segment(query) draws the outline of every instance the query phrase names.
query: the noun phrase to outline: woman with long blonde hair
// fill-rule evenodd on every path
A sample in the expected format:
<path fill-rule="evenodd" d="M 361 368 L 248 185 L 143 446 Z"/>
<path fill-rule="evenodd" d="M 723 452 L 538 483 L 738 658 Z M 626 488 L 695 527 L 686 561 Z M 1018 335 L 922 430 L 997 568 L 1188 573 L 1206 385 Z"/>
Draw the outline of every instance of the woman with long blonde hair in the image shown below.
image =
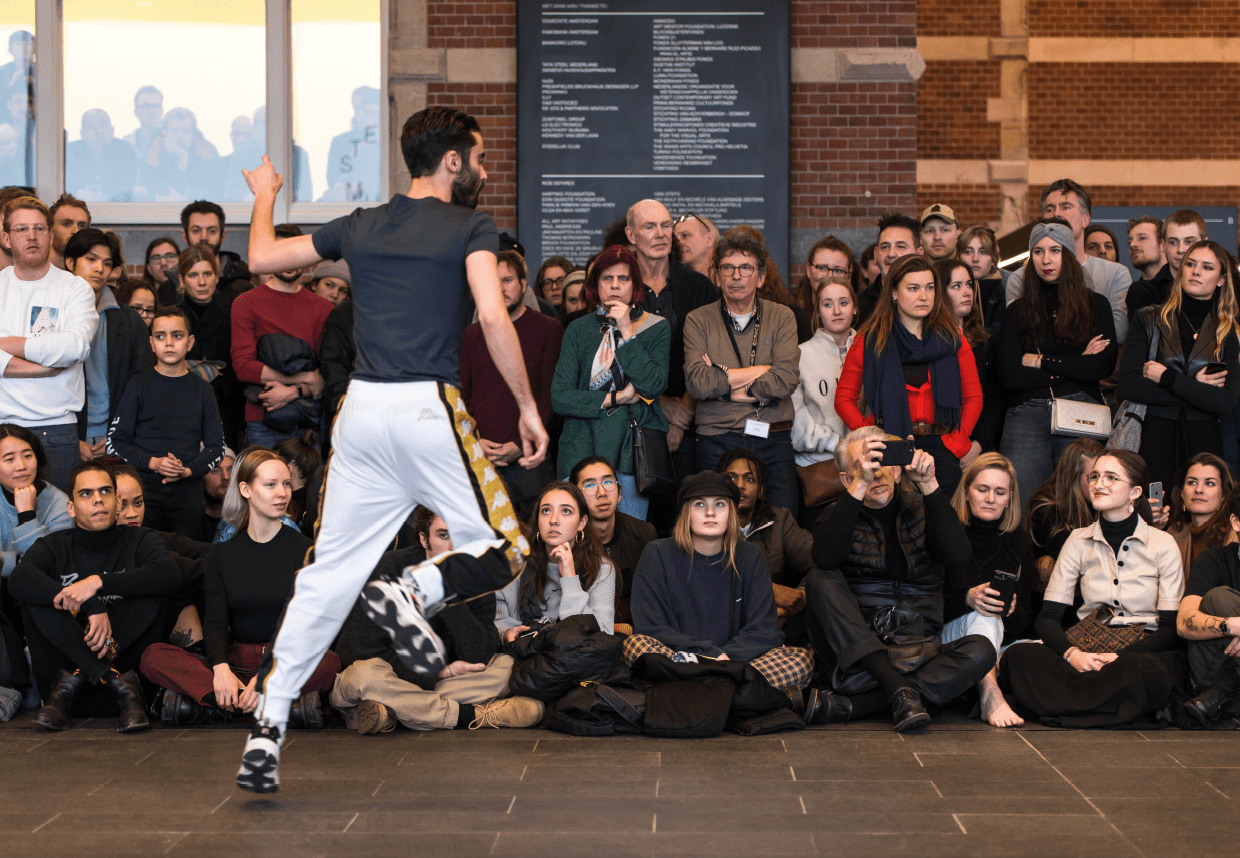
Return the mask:
<path fill-rule="evenodd" d="M 713 659 L 748 661 L 775 686 L 800 689 L 809 684 L 814 659 L 807 649 L 782 646 L 783 636 L 779 628 L 770 575 L 762 550 L 755 544 L 741 540 L 737 512 L 739 491 L 727 475 L 707 471 L 685 478 L 677 498 L 682 507 L 671 537 L 649 543 L 636 569 L 631 597 L 634 635 L 625 641 L 624 654 L 629 666 L 647 652 L 669 656 L 682 652 Z"/>
<path fill-rule="evenodd" d="M 1119 398 L 1147 405 L 1139 452 L 1149 467 L 1151 479 L 1169 489 L 1179 468 L 1195 453 L 1208 452 L 1223 458 L 1222 417 L 1232 413 L 1240 396 L 1240 340 L 1237 319 L 1237 269 L 1229 252 L 1213 241 L 1205 240 L 1194 244 L 1184 257 L 1167 301 L 1160 307 L 1147 307 L 1139 311 L 1130 329 L 1119 374 Z M 1151 339 L 1158 338 L 1151 357 Z"/>
<path fill-rule="evenodd" d="M 1006 643 L 1032 636 L 1033 598 L 1031 583 L 1037 577 L 1032 544 L 1019 519 L 1017 475 L 1010 461 L 999 453 L 982 453 L 967 468 L 951 501 L 968 537 L 973 552 L 967 565 L 947 568 L 944 602 L 944 626 L 939 638 L 944 644 L 973 633 L 988 638 L 995 648 L 997 658 Z M 997 727 L 1013 727 L 1024 722 L 1010 707 L 999 689 L 996 669 L 992 669 L 979 683 L 982 719 Z M 1010 605 L 1005 612 L 1001 593 L 991 586 L 996 572 L 1005 572 L 1017 576 Z"/>

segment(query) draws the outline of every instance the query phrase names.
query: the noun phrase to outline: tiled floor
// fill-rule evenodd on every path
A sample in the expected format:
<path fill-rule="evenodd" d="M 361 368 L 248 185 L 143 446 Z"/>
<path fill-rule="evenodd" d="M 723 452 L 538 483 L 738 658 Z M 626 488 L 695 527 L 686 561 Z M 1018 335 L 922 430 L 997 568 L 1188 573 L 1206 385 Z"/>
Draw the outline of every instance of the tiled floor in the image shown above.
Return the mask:
<path fill-rule="evenodd" d="M 245 731 L 237 728 L 153 729 L 121 737 L 107 721 L 91 720 L 59 735 L 36 732 L 29 711 L 0 728 L 0 856 L 318 856 L 584 856 L 711 855 L 1006 856 L 1108 858 L 1168 855 L 1240 855 L 1240 733 L 1061 731 L 1036 728 L 1000 732 L 952 715 L 940 716 L 930 731 L 901 737 L 879 722 L 753 738 L 729 736 L 697 741 L 628 737 L 581 739 L 541 730 L 414 733 L 404 731 L 363 738 L 342 729 L 292 733 L 282 763 L 283 790 L 268 800 L 240 792 L 232 784 Z"/>

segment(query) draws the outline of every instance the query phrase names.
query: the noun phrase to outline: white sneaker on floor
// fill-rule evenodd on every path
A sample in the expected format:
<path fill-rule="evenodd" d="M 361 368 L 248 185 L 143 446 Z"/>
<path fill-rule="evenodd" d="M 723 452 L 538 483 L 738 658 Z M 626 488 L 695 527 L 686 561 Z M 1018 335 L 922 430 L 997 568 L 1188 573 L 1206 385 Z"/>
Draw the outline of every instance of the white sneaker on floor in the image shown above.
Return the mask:
<path fill-rule="evenodd" d="M 278 764 L 283 737 L 278 727 L 259 723 L 253 729 L 245 745 L 242 764 L 236 778 L 237 786 L 243 790 L 263 794 L 275 793 L 279 788 Z"/>

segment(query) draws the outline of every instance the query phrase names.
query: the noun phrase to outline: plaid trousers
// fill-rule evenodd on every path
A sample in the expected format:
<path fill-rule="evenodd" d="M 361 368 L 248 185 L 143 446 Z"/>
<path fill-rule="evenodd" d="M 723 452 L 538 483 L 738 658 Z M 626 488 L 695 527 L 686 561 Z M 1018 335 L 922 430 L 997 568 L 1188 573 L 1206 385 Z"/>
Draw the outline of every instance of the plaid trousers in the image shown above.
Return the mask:
<path fill-rule="evenodd" d="M 805 648 L 780 646 L 749 662 L 756 669 L 776 688 L 793 687 L 805 689 L 811 679 L 813 664 L 812 652 Z M 633 635 L 626 639 L 623 650 L 626 665 L 630 667 L 641 655 L 652 653 L 671 657 L 675 654 L 672 649 L 656 639 L 645 635 Z"/>

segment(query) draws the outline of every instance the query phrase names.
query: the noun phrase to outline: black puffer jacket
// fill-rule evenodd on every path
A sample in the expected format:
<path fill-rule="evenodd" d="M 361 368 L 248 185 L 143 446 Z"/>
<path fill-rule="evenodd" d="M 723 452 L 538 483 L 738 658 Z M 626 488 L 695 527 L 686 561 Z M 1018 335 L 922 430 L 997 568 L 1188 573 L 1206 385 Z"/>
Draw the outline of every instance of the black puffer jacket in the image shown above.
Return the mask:
<path fill-rule="evenodd" d="M 512 694 L 549 702 L 558 700 L 581 682 L 592 681 L 610 685 L 624 680 L 628 673 L 622 658 L 622 637 L 601 632 L 596 618 L 592 615 L 578 615 L 565 618 L 531 635 L 520 637 L 504 646 L 503 651 L 516 659 L 510 682 Z"/>
<path fill-rule="evenodd" d="M 849 494 L 843 495 L 820 519 L 815 529 L 814 561 L 821 569 L 837 569 L 843 574 L 867 622 L 878 607 L 894 605 L 910 608 L 934 623 L 942 624 L 944 575 L 942 566 L 966 565 L 971 557 L 971 547 L 963 528 L 942 490 L 938 489 L 926 497 L 916 491 L 900 490 L 896 498 L 895 528 L 908 571 L 902 576 L 896 576 L 888 568 L 886 542 L 882 523 L 873 512 Z"/>

